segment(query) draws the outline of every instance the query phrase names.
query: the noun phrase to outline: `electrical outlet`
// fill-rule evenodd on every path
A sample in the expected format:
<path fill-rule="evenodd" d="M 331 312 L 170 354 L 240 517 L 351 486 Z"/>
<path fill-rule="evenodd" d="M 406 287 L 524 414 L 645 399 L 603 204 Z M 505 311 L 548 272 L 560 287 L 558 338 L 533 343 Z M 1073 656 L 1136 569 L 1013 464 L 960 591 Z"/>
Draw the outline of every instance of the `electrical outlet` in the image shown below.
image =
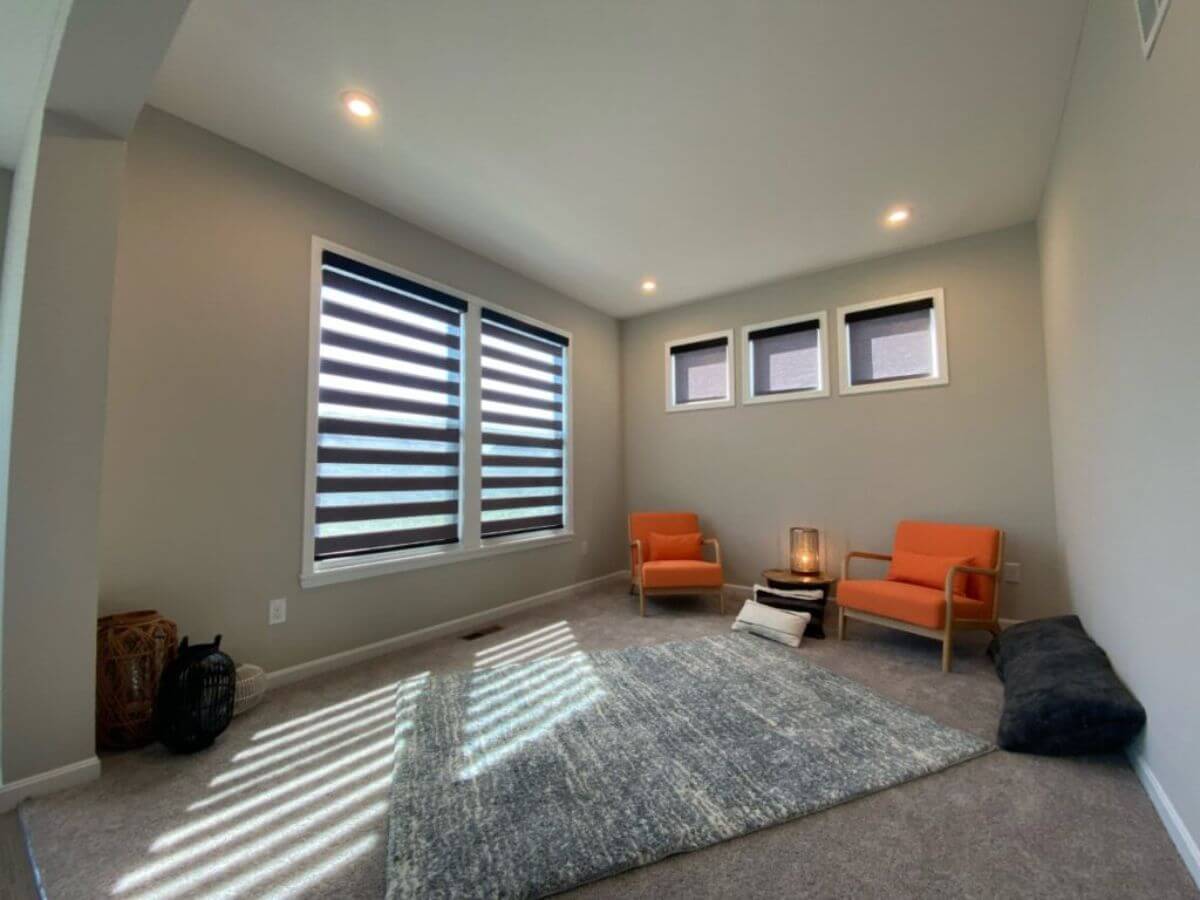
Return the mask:
<path fill-rule="evenodd" d="M 580 556 L 586 556 L 589 551 L 589 543 L 586 539 L 580 543 Z"/>
<path fill-rule="evenodd" d="M 1007 583 L 1020 583 L 1021 579 L 1021 564 L 1018 562 L 1006 562 L 1004 565 L 1004 581 Z"/>
<path fill-rule="evenodd" d="M 269 625 L 275 625 L 286 622 L 287 614 L 287 597 L 274 598 L 269 603 Z"/>

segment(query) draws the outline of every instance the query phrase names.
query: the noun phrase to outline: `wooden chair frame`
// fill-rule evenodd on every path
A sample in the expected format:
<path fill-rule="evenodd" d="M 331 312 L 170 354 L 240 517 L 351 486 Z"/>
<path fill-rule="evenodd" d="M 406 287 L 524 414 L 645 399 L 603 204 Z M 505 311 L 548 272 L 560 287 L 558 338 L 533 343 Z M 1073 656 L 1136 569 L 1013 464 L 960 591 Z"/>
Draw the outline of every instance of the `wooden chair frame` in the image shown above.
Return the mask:
<path fill-rule="evenodd" d="M 987 630 L 994 635 L 1000 633 L 999 616 L 999 597 L 1005 545 L 1005 532 L 999 531 L 996 567 L 991 569 L 965 565 L 953 566 L 948 570 L 944 586 L 946 609 L 944 629 L 932 629 L 861 611 L 846 608 L 838 603 L 838 641 L 844 640 L 847 628 L 847 619 L 856 619 L 938 640 L 942 642 L 942 669 L 945 674 L 951 671 L 953 634 L 957 630 Z M 988 619 L 954 619 L 953 583 L 959 572 L 993 577 L 992 616 Z M 863 551 L 850 551 L 845 556 L 842 567 L 842 582 L 849 580 L 849 565 L 852 558 L 886 561 L 892 561 L 892 555 Z"/>
<path fill-rule="evenodd" d="M 641 571 L 644 559 L 643 554 L 642 541 L 630 538 L 630 547 L 634 552 L 634 563 L 631 575 L 631 584 L 630 593 L 637 593 L 640 601 L 640 616 L 646 617 L 646 596 L 717 595 L 719 602 L 721 615 L 725 615 L 724 592 L 724 585 L 716 588 L 710 587 L 697 587 L 647 588 L 642 584 Z M 703 540 L 702 545 L 711 545 L 714 550 L 714 563 L 721 564 L 721 554 L 719 540 L 710 537 Z"/>

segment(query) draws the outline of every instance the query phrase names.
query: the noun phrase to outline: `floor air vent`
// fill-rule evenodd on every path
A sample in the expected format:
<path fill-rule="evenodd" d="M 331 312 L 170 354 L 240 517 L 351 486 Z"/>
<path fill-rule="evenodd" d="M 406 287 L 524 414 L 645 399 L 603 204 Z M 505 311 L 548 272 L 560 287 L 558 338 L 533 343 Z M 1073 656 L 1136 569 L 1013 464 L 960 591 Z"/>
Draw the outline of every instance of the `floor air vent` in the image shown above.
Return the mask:
<path fill-rule="evenodd" d="M 473 641 L 502 630 L 503 626 L 494 624 L 461 636 L 463 640 Z"/>

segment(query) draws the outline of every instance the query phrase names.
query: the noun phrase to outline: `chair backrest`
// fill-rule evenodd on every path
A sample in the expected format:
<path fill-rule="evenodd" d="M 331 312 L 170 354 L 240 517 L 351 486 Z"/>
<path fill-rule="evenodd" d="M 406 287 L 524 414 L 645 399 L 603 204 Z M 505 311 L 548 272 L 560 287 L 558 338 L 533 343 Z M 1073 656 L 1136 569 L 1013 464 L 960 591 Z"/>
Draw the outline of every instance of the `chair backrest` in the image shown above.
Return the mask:
<path fill-rule="evenodd" d="M 646 562 L 650 533 L 669 534 L 687 534 L 700 532 L 698 516 L 694 513 L 686 512 L 639 512 L 629 514 L 629 539 L 631 543 L 636 540 L 642 541 L 643 562 Z M 633 564 L 634 554 L 631 548 L 631 567 Z"/>
<path fill-rule="evenodd" d="M 993 527 L 917 521 L 902 521 L 897 525 L 894 543 L 894 550 L 937 556 L 969 557 L 971 565 L 993 569 L 998 565 L 1001 545 L 1001 531 Z M 967 576 L 966 597 L 991 603 L 995 595 L 995 578 L 972 574 Z"/>

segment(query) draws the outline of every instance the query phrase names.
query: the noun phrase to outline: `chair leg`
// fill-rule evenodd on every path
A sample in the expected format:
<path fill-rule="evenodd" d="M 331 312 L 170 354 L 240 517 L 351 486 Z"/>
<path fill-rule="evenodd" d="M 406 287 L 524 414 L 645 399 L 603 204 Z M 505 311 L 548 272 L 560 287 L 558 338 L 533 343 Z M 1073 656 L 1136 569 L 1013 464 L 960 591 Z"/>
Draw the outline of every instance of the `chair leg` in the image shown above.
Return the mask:
<path fill-rule="evenodd" d="M 725 599 L 723 587 L 718 590 L 718 594 L 720 610 L 720 613 L 723 617 L 725 614 Z"/>
<path fill-rule="evenodd" d="M 846 627 L 846 616 L 843 608 L 839 604 L 838 611 L 837 636 L 838 641 L 843 641 L 845 639 Z"/>
<path fill-rule="evenodd" d="M 952 657 L 952 631 L 948 626 L 943 639 L 942 666 L 943 673 L 948 673 L 951 671 Z"/>
<path fill-rule="evenodd" d="M 646 606 L 644 586 L 639 582 L 638 589 L 640 604 L 640 613 L 641 617 L 645 617 L 646 613 Z"/>

